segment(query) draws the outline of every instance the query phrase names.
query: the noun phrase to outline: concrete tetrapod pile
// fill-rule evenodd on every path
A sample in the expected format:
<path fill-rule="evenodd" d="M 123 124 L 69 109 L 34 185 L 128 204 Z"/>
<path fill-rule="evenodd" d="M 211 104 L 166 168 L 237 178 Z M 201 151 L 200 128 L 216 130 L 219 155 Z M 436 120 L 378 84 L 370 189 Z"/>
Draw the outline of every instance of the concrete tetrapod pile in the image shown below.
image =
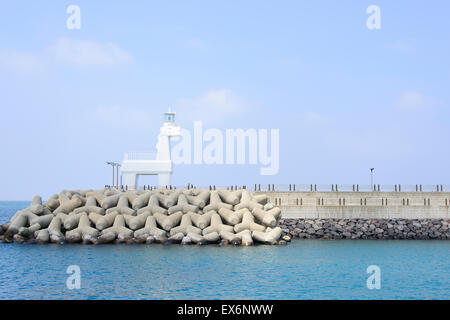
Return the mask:
<path fill-rule="evenodd" d="M 249 246 L 255 242 L 267 244 L 286 244 L 290 239 L 279 240 L 283 231 L 277 226 L 281 210 L 268 201 L 268 197 L 264 195 L 253 195 L 246 189 L 233 191 L 223 190 L 210 191 L 193 189 L 173 190 L 133 190 L 128 191 L 105 188 L 100 190 L 65 190 L 52 196 L 44 204 L 40 196 L 34 196 L 29 207 L 15 213 L 11 220 L 0 227 L 0 237 L 3 242 L 72 243 L 98 244 L 105 243 L 166 243 L 199 244 L 219 243 Z"/>

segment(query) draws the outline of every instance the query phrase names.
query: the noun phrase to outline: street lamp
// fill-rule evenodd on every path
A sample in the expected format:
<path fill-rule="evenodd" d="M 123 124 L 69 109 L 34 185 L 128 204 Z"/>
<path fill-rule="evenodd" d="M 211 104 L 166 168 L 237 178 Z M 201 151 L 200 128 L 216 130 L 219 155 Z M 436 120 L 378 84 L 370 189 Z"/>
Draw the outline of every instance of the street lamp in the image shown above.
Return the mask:
<path fill-rule="evenodd" d="M 115 175 L 114 170 L 116 166 L 117 177 L 116 175 L 116 185 L 117 189 L 119 185 L 118 183 L 119 167 L 122 166 L 118 163 L 108 161 L 105 163 L 112 166 L 112 185 L 110 186 L 114 187 L 115 177 Z"/>
<path fill-rule="evenodd" d="M 372 191 L 374 191 L 373 176 L 374 172 L 374 168 L 372 168 L 370 169 L 371 173 L 371 187 Z"/>

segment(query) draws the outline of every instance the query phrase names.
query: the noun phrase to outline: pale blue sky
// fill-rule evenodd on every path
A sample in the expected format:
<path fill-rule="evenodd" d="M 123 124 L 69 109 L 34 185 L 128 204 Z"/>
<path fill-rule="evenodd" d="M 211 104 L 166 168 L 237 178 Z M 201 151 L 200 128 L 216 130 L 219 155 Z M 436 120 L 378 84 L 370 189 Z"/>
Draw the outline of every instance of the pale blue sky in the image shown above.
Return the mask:
<path fill-rule="evenodd" d="M 189 182 L 199 185 L 251 185 L 255 183 L 337 184 L 370 183 L 369 167 L 376 167 L 376 184 L 450 184 L 450 130 L 449 126 L 450 76 L 450 5 L 448 1 L 116 1 L 16 1 L 2 1 L 0 13 L 0 129 L 1 169 L 0 200 L 28 200 L 36 193 L 46 197 L 62 189 L 81 188 L 97 188 L 110 183 L 111 172 L 105 161 L 121 161 L 124 152 L 134 150 L 153 150 L 164 110 L 171 106 L 177 113 L 177 123 L 190 130 L 193 120 L 203 120 L 204 128 L 280 128 L 280 170 L 276 176 L 259 176 L 259 166 L 180 165 L 175 167 L 173 183 L 179 185 Z M 71 3 L 81 7 L 81 30 L 66 29 L 66 9 Z M 366 8 L 373 3 L 381 8 L 381 30 L 368 30 Z M 144 179 L 147 184 L 155 179 Z"/>

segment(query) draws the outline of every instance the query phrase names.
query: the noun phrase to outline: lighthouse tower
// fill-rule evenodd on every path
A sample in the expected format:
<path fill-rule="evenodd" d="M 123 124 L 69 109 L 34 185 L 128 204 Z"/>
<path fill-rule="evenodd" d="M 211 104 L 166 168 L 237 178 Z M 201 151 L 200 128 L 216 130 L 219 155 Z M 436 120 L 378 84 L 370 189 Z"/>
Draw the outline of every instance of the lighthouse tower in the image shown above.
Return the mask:
<path fill-rule="evenodd" d="M 131 152 L 125 153 L 121 168 L 121 176 L 122 174 L 124 184 L 130 189 L 136 189 L 138 184 L 138 177 L 141 175 L 158 175 L 158 181 L 159 187 L 165 187 L 171 185 L 172 163 L 170 149 L 170 138 L 180 136 L 181 134 L 181 128 L 175 124 L 175 112 L 172 112 L 170 109 L 164 113 L 164 122 L 160 130 L 156 147 L 157 150 L 156 157 L 152 154 L 139 152 Z"/>

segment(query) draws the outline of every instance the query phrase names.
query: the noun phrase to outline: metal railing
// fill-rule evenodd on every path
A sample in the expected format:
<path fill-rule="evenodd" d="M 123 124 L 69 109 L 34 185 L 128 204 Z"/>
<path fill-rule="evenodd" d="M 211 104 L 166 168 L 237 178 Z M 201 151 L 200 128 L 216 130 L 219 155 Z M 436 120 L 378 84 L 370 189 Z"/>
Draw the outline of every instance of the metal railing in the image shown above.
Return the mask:
<path fill-rule="evenodd" d="M 156 158 L 156 153 L 154 152 L 128 152 L 124 154 L 124 160 L 155 160 Z"/>
<path fill-rule="evenodd" d="M 199 185 L 185 184 L 187 185 L 172 185 L 164 187 L 163 189 L 175 190 L 176 189 L 188 189 L 211 190 L 218 190 L 220 189 L 233 191 L 236 190 L 246 189 L 250 191 L 263 192 L 450 192 L 450 185 L 400 185 L 374 185 L 373 188 L 369 185 L 365 185 L 353 184 L 355 185 L 345 184 L 341 185 L 335 184 L 328 185 L 328 184 L 267 184 L 241 185 L 231 185 L 227 186 L 221 185 L 209 185 L 205 186 Z M 160 189 L 158 186 L 146 185 L 144 186 L 139 186 L 137 190 L 151 190 Z M 126 190 L 129 188 L 125 185 L 120 188 Z"/>
<path fill-rule="evenodd" d="M 444 185 L 440 184 L 432 185 L 423 185 L 419 184 L 415 185 L 403 185 L 399 184 L 393 185 L 384 185 L 376 184 L 372 186 L 371 185 L 349 184 L 308 184 L 255 184 L 251 189 L 255 191 L 267 192 L 288 191 L 293 192 L 297 191 L 322 192 L 450 192 L 450 185 Z"/>

